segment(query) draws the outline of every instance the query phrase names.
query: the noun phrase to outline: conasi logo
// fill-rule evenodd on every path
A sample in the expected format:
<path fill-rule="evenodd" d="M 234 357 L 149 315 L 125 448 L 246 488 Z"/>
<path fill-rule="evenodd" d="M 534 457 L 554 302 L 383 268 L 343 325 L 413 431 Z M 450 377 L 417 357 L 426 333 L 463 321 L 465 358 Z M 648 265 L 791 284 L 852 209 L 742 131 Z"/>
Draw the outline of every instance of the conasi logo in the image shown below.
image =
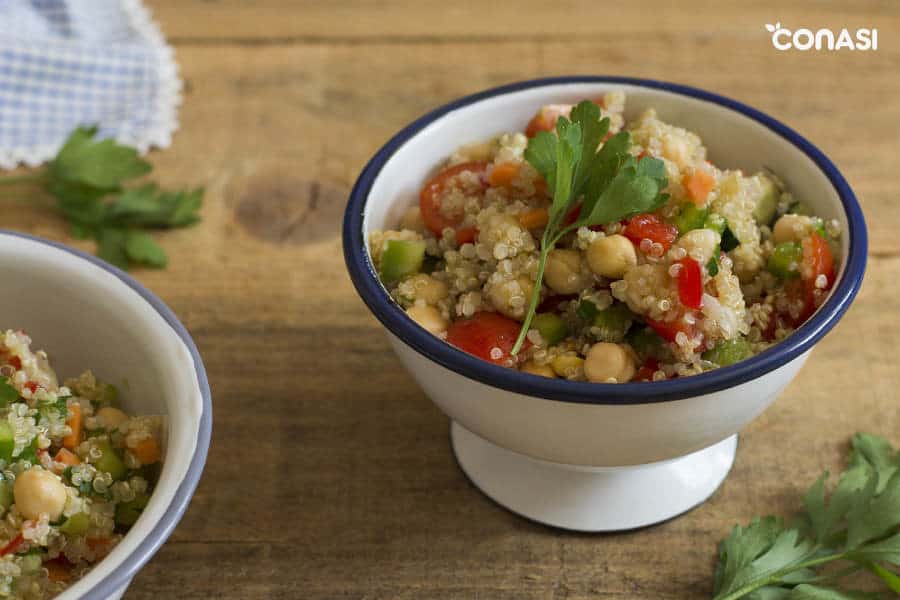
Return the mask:
<path fill-rule="evenodd" d="M 826 49 L 830 51 L 848 50 L 871 51 L 877 50 L 877 28 L 869 29 L 865 28 L 857 29 L 853 34 L 845 28 L 836 33 L 830 29 L 820 29 L 813 31 L 807 28 L 802 28 L 792 31 L 781 26 L 780 22 L 765 25 L 766 30 L 772 34 L 772 43 L 775 49 L 782 51 L 793 49 L 802 51 Z"/>

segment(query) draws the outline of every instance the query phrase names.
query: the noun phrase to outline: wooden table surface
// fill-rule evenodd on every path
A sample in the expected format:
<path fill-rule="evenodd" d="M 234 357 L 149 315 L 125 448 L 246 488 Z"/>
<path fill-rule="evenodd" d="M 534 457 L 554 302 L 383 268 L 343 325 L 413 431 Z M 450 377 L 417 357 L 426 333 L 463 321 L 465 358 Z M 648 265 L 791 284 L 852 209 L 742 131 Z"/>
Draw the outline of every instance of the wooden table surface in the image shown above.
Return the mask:
<path fill-rule="evenodd" d="M 655 4 L 520 0 L 517 4 L 477 2 L 334 2 L 155 0 L 149 2 L 176 51 L 187 85 L 179 130 L 170 149 L 150 155 L 161 183 L 181 186 L 208 185 L 202 225 L 163 236 L 173 261 L 167 271 L 139 271 L 136 276 L 174 309 L 193 335 L 205 360 L 213 393 L 214 431 L 206 471 L 193 502 L 172 537 L 136 578 L 125 598 L 481 599 L 636 598 L 692 599 L 710 597 L 716 543 L 734 524 L 764 513 L 789 514 L 798 507 L 798 496 L 822 470 L 841 468 L 849 436 L 858 429 L 900 439 L 896 345 L 900 331 L 900 255 L 897 144 L 900 134 L 900 4 L 893 2 L 659 2 Z M 522 78 L 575 73 L 630 75 L 692 84 L 745 101 L 796 128 L 831 156 L 855 189 L 869 221 L 870 251 L 867 279 L 853 307 L 778 401 L 744 431 L 731 476 L 707 503 L 678 519 L 640 531 L 611 535 L 579 535 L 535 525 L 504 511 L 479 493 L 459 471 L 448 446 L 448 421 L 419 390 L 390 350 L 382 329 L 357 297 L 343 268 L 339 226 L 348 192 L 363 164 L 390 135 L 418 115 L 461 95 Z M 777 52 L 763 26 L 777 21 L 788 27 L 879 28 L 878 52 Z M 15 214 L 4 214 L 4 225 L 72 243 L 64 223 L 44 207 L 23 204 Z"/>

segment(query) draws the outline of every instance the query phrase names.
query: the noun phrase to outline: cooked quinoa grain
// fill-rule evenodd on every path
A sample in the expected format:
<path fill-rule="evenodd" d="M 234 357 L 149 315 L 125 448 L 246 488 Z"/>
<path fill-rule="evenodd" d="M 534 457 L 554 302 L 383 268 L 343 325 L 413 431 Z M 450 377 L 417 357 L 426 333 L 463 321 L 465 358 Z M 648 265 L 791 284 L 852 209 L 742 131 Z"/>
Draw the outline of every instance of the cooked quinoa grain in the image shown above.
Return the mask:
<path fill-rule="evenodd" d="M 668 199 L 655 213 L 637 214 L 623 221 L 577 229 L 561 238 L 548 254 L 541 284 L 537 285 L 543 229 L 548 225 L 552 190 L 525 157 L 530 138 L 540 131 L 552 131 L 558 118 L 569 114 L 573 105 L 549 105 L 541 108 L 523 132 L 512 132 L 459 148 L 422 188 L 419 203 L 406 209 L 397 230 L 371 232 L 368 240 L 371 259 L 378 271 L 404 275 L 397 280 L 384 280 L 389 292 L 411 318 L 435 335 L 484 360 L 535 375 L 601 383 L 662 380 L 692 375 L 747 359 L 787 337 L 819 308 L 835 281 L 839 223 L 812 216 L 771 173 L 746 174 L 738 169 L 722 169 L 710 161 L 700 135 L 663 120 L 652 108 L 628 124 L 624 118 L 625 94 L 613 91 L 594 101 L 610 121 L 609 132 L 629 131 L 636 160 L 649 156 L 663 161 Z M 533 301 L 538 307 L 522 348 L 515 356 L 510 351 Z"/>
<path fill-rule="evenodd" d="M 114 548 L 147 505 L 160 458 L 160 416 L 130 416 L 118 407 L 118 389 L 99 380 L 89 371 L 60 385 L 44 351 L 32 351 L 30 338 L 23 332 L 10 330 L 0 333 L 0 518 L 0 598 L 40 599 L 53 597 L 77 580 Z"/>

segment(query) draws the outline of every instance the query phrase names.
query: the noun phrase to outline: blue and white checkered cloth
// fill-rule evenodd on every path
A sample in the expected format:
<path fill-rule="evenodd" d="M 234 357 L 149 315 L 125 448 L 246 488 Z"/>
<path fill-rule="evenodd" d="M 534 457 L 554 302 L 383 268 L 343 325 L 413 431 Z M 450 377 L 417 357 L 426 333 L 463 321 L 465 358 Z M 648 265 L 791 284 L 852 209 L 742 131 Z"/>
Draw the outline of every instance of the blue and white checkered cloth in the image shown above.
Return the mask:
<path fill-rule="evenodd" d="M 20 163 L 35 165 L 52 158 L 68 135 L 78 125 L 99 125 L 102 135 L 111 136 L 144 152 L 152 146 L 167 147 L 177 126 L 177 107 L 180 101 L 181 85 L 173 53 L 140 0 L 0 0 L 0 168 L 11 168 Z"/>

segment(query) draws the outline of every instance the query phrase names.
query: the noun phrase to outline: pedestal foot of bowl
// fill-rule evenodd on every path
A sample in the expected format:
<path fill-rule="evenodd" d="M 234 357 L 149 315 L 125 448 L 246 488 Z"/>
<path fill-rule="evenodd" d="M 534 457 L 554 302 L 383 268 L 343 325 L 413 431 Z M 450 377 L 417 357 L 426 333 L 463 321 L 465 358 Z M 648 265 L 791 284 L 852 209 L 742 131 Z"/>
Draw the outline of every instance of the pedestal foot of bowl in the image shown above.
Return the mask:
<path fill-rule="evenodd" d="M 470 432 L 455 422 L 451 423 L 451 442 L 460 467 L 468 477 L 483 493 L 503 507 L 528 519 L 554 527 L 585 532 L 603 532 L 633 529 L 662 522 L 687 511 L 708 499 L 724 480 L 733 463 L 737 445 L 737 435 L 685 456 L 662 462 L 626 467 L 591 467 L 545 462 L 500 447 Z"/>

